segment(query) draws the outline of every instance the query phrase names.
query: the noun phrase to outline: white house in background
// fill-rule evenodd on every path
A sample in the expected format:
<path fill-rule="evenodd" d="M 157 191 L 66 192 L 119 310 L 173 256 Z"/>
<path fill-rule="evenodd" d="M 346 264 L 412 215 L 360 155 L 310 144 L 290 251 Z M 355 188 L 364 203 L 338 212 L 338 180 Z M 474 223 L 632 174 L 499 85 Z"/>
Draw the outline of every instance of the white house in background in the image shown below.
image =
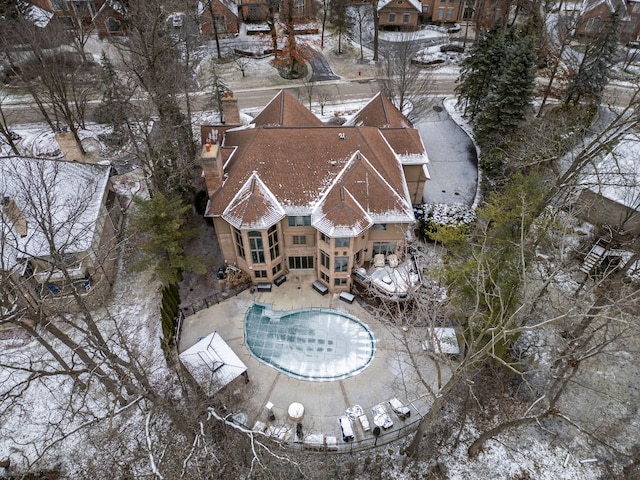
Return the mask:
<path fill-rule="evenodd" d="M 122 221 L 122 212 L 110 182 L 111 167 L 107 165 L 87 164 L 48 159 L 21 157 L 0 158 L 0 243 L 2 250 L 0 256 L 3 285 L 2 294 L 5 305 L 15 302 L 25 302 L 33 307 L 45 303 L 50 306 L 72 306 L 71 297 L 73 293 L 93 298 L 104 295 L 110 288 L 110 273 L 116 259 L 113 249 Z"/>
<path fill-rule="evenodd" d="M 200 340 L 194 345 L 178 355 L 181 362 L 194 379 L 204 391 L 207 396 L 211 397 L 238 378 L 242 376 L 244 380 L 248 382 L 247 367 L 220 336 L 216 331 Z"/>

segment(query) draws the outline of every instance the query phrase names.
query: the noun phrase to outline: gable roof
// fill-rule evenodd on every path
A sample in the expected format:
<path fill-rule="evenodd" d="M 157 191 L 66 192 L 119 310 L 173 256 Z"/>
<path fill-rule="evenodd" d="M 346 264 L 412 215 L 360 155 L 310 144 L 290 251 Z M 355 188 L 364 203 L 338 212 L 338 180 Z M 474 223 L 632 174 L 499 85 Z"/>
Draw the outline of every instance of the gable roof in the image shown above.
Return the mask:
<path fill-rule="evenodd" d="M 591 12 L 598 10 L 600 6 L 606 7 L 609 12 L 612 13 L 619 9 L 619 13 L 624 17 L 627 13 L 627 8 L 626 4 L 624 0 L 583 0 L 581 11 L 582 15 L 588 16 Z"/>
<path fill-rule="evenodd" d="M 266 229 L 274 224 L 285 216 L 285 212 L 273 194 L 260 179 L 256 171 L 254 171 L 245 184 L 237 193 L 234 198 L 223 212 L 222 217 L 229 223 L 238 229 Z"/>
<path fill-rule="evenodd" d="M 363 126 L 369 126 L 381 128 L 413 128 L 412 124 L 395 106 L 385 95 L 378 93 L 355 115 L 344 125 Z"/>
<path fill-rule="evenodd" d="M 237 3 L 233 0 L 217 0 L 217 2 L 235 17 L 238 17 L 238 7 Z M 204 2 L 199 1 L 196 8 L 197 9 L 197 13 L 199 17 L 210 12 Z"/>
<path fill-rule="evenodd" d="M 223 186 L 211 196 L 207 216 L 221 216 L 239 228 L 254 228 L 258 225 L 268 226 L 286 215 L 309 215 L 322 205 L 319 215 L 332 222 L 333 228 L 324 223 L 321 229 L 328 231 L 346 226 L 346 216 L 361 219 L 353 224 L 363 225 L 372 222 L 412 222 L 414 217 L 401 163 L 378 129 L 370 127 L 321 127 L 282 127 L 229 130 L 224 141 L 239 146 L 224 166 L 228 177 Z M 339 215 L 337 206 L 341 187 L 349 190 Z M 351 194 L 353 201 L 347 200 Z"/>
<path fill-rule="evenodd" d="M 422 12 L 422 4 L 420 0 L 407 0 L 407 3 L 412 7 L 419 12 Z M 378 11 L 380 11 L 394 1 L 395 0 L 380 0 L 378 4 Z M 397 2 L 400 3 L 402 2 Z"/>
<path fill-rule="evenodd" d="M 288 93 L 280 92 L 257 118 L 258 122 L 245 127 L 229 129 L 224 134 L 222 149 L 230 153 L 224 164 L 225 181 L 215 192 L 211 192 L 206 215 L 212 217 L 220 216 L 237 229 L 266 229 L 287 215 L 311 215 L 314 227 L 332 237 L 357 235 L 375 223 L 407 223 L 415 221 L 402 163 L 425 164 L 428 160 L 417 130 L 407 126 L 404 116 L 394 114 L 395 107 L 388 108 L 383 121 L 387 124 L 403 126 L 384 129 L 373 126 L 321 126 L 317 124 L 298 126 L 266 123 L 268 118 L 288 118 L 284 123 L 294 121 L 287 113 L 304 111 L 303 118 L 311 114 Z M 378 99 L 373 103 L 386 108 L 388 101 Z M 368 106 L 371 113 L 376 109 L 369 102 Z M 372 118 L 365 112 L 363 117 Z"/>
<path fill-rule="evenodd" d="M 322 121 L 300 103 L 287 91 L 281 90 L 254 119 L 251 123 L 257 126 L 322 126 Z"/>
<path fill-rule="evenodd" d="M 111 169 L 109 165 L 86 164 L 56 160 L 21 157 L 7 157 L 0 159 L 0 197 L 11 201 L 4 201 L 0 218 L 3 248 L 1 269 L 10 270 L 23 258 L 49 256 L 51 251 L 45 231 L 54 231 L 53 240 L 56 248 L 62 253 L 73 254 L 89 250 L 95 236 L 104 196 L 107 189 Z M 19 229 L 12 219 L 16 214 L 16 207 L 26 222 L 26 235 L 22 235 L 22 224 Z"/>

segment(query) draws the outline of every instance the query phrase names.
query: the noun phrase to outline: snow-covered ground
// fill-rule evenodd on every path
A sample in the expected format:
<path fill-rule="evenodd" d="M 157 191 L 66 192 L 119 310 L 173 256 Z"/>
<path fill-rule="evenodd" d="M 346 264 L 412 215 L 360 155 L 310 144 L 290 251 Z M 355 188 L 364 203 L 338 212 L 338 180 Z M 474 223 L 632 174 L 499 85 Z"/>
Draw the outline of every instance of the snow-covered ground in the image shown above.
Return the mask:
<path fill-rule="evenodd" d="M 25 394 L 0 415 L 0 460 L 10 457 L 15 467 L 25 467 L 35 462 L 39 468 L 52 468 L 60 465 L 72 479 L 86 478 L 83 467 L 98 459 L 108 457 L 95 440 L 100 434 L 109 435 L 116 431 L 130 436 L 131 446 L 136 444 L 137 427 L 113 429 L 108 420 L 97 422 L 96 418 L 108 417 L 116 408 L 90 391 L 82 395 L 75 391 L 68 380 L 52 377 L 34 382 Z M 466 452 L 469 445 L 485 427 L 468 422 L 462 429 L 458 445 L 437 457 L 440 478 L 460 480 L 527 479 L 568 479 L 595 480 L 607 474 L 606 459 L 595 455 L 596 449 L 577 434 L 573 441 L 544 434 L 534 427 L 510 431 L 487 443 L 477 458 L 469 459 Z M 159 300 L 157 284 L 153 282 L 149 273 L 132 273 L 121 267 L 116 278 L 110 312 L 152 372 L 154 380 L 160 383 L 173 375 L 166 366 L 159 342 Z M 60 157 L 61 153 L 53 134 L 42 124 L 11 126 L 21 137 L 18 145 L 24 155 Z M 50 359 L 36 342 L 16 332 L 0 332 L 0 348 L 3 363 L 32 361 L 49 363 Z M 400 469 L 403 458 L 396 450 L 385 447 L 374 453 L 384 460 L 388 478 L 406 480 L 420 476 L 427 478 L 432 474 L 432 465 L 420 461 L 402 473 Z M 628 376 L 613 372 L 613 365 L 601 365 L 599 371 L 604 385 L 606 380 L 615 380 L 615 375 L 632 382 L 636 371 L 629 352 L 625 360 Z M 336 116 L 348 117 L 362 107 L 363 101 L 347 105 L 327 105 L 322 119 L 327 120 Z M 92 153 L 104 150 L 97 136 L 106 131 L 101 125 L 91 125 L 81 133 Z M 267 59 L 253 61 L 248 78 L 265 79 L 275 71 Z M 135 407 L 116 418 L 113 424 L 141 425 L 140 413 Z M 125 195 L 141 190 L 141 185 L 134 175 L 124 179 L 116 188 Z M 0 366 L 0 385 L 6 386 L 24 377 Z M 96 312 L 106 332 L 113 332 L 114 327 L 104 310 Z M 568 276 L 557 275 L 558 288 L 575 285 Z M 253 84 L 253 80 L 245 84 L 236 70 L 229 78 L 237 86 Z M 352 55 L 348 60 L 342 60 L 345 71 L 358 63 Z M 9 155 L 8 146 L 0 144 L 0 155 Z M 640 424 L 635 416 L 628 412 L 629 424 Z M 70 403 L 80 408 L 78 414 L 70 415 Z M 331 51 L 336 45 L 331 40 L 325 50 Z M 312 106 L 314 113 L 320 113 L 317 103 Z M 364 474 L 359 477 L 363 480 L 370 477 Z M 47 448 L 47 443 L 60 439 Z M 242 112 L 250 116 L 256 112 Z M 605 408 L 606 403 L 597 404 Z"/>

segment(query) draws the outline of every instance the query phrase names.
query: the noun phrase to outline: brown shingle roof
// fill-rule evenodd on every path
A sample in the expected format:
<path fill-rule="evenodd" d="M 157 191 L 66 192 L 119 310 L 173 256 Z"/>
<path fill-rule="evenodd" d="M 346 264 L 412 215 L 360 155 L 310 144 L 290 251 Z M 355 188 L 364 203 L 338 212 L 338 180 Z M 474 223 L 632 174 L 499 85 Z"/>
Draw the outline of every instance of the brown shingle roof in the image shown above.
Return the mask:
<path fill-rule="evenodd" d="M 335 184 L 342 173 L 341 181 L 366 211 L 378 216 L 399 215 L 407 221 L 406 215 L 412 214 L 402 166 L 378 129 L 366 127 L 291 128 L 250 129 L 228 132 L 226 140 L 236 140 L 242 144 L 230 158 L 225 169 L 228 177 L 222 188 L 212 196 L 208 214 L 215 216 L 223 213 L 239 191 L 244 188 L 254 169 L 260 179 L 288 214 L 311 213 L 320 200 Z M 352 161 L 348 169 L 344 169 L 357 151 L 361 152 L 366 161 Z M 339 139 L 339 133 L 344 133 L 344 139 Z"/>
<path fill-rule="evenodd" d="M 412 124 L 393 104 L 385 95 L 379 93 L 374 97 L 353 117 L 344 125 L 363 126 L 368 126 L 382 128 L 413 128 Z"/>
<path fill-rule="evenodd" d="M 416 130 L 396 127 L 387 130 L 369 126 L 320 126 L 319 122 L 312 125 L 288 126 L 297 111 L 303 117 L 314 116 L 286 92 L 281 92 L 257 118 L 258 122 L 245 128 L 230 129 L 225 132 L 223 152 L 233 151 L 227 158 L 224 166 L 226 180 L 220 189 L 211 194 L 207 216 L 221 216 L 237 228 L 266 228 L 286 215 L 311 215 L 314 226 L 330 236 L 354 236 L 370 227 L 372 223 L 413 222 L 413 212 L 400 159 L 404 156 L 424 154 L 424 148 Z M 390 111 L 393 124 L 399 118 Z M 274 126 L 271 122 L 277 115 L 280 121 Z M 378 105 L 386 106 L 385 100 L 378 100 Z M 401 155 L 396 154 L 395 148 L 400 149 Z"/>
<path fill-rule="evenodd" d="M 374 223 L 371 217 L 362 207 L 344 186 L 344 185 L 333 188 L 320 204 L 312 217 L 312 224 L 320 231 L 331 237 L 350 237 L 359 235 Z"/>
<path fill-rule="evenodd" d="M 260 179 L 256 172 L 253 172 L 243 187 L 238 192 L 223 212 L 222 217 L 233 226 L 238 229 L 266 229 L 274 224 L 285 216 L 284 211 L 274 196 Z"/>
<path fill-rule="evenodd" d="M 288 92 L 281 90 L 254 119 L 252 123 L 256 126 L 322 126 L 322 122 L 311 112 L 301 104 Z"/>

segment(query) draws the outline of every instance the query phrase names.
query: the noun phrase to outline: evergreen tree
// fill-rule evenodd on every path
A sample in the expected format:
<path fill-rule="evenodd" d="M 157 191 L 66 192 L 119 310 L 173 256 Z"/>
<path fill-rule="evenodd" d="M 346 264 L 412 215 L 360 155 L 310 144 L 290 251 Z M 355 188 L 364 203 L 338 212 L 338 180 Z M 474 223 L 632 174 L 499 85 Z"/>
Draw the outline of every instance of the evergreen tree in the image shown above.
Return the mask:
<path fill-rule="evenodd" d="M 618 10 L 605 20 L 604 26 L 593 41 L 588 44 L 579 67 L 570 78 L 570 82 L 566 92 L 565 104 L 576 104 L 585 98 L 594 105 L 599 105 L 604 89 L 609 82 L 611 68 L 615 61 L 615 52 L 618 44 L 621 19 Z"/>
<path fill-rule="evenodd" d="M 536 60 L 534 40 L 530 34 L 518 39 L 508 50 L 506 57 L 506 66 L 500 77 L 496 79 L 485 101 L 485 107 L 481 113 L 476 116 L 475 130 L 478 137 L 486 139 L 493 136 L 500 138 L 514 131 L 524 117 L 526 109 L 530 104 L 534 94 L 535 78 L 535 64 Z"/>
<path fill-rule="evenodd" d="M 482 109 L 493 82 L 501 73 L 505 65 L 505 55 L 510 35 L 506 35 L 501 23 L 496 23 L 491 30 L 485 33 L 481 33 L 476 37 L 469 56 L 462 61 L 461 72 L 456 89 L 459 104 L 465 104 L 465 114 L 469 113 L 473 119 Z"/>
<path fill-rule="evenodd" d="M 129 90 L 119 79 L 118 74 L 113 65 L 103 51 L 100 63 L 102 68 L 101 73 L 101 77 L 103 88 L 102 100 L 96 109 L 95 114 L 95 119 L 99 122 L 112 126 L 115 135 L 121 134 L 124 127 L 128 121 L 127 115 L 130 96 Z"/>
<path fill-rule="evenodd" d="M 187 270 L 199 273 L 206 273 L 206 262 L 203 258 L 187 255 L 184 249 L 185 242 L 198 235 L 199 229 L 185 228 L 185 214 L 191 207 L 184 203 L 180 197 L 167 198 L 162 193 L 158 193 L 149 200 L 143 200 L 134 196 L 134 201 L 138 209 L 133 221 L 134 232 L 145 235 L 146 240 L 140 245 L 145 257 L 134 265 L 134 269 L 141 270 L 154 265 L 156 274 L 163 286 L 179 282 L 183 271 Z"/>

